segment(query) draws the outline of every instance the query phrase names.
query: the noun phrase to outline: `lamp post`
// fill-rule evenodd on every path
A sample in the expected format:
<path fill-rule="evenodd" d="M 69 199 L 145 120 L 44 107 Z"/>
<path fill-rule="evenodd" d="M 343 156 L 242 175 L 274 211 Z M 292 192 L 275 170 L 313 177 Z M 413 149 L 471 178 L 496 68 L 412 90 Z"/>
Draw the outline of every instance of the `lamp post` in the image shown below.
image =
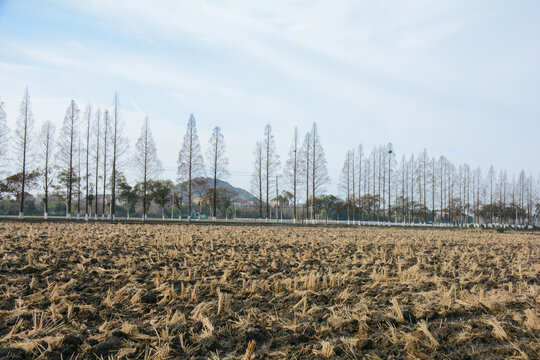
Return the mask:
<path fill-rule="evenodd" d="M 391 155 L 393 151 L 392 149 L 392 145 L 390 142 L 388 145 L 388 221 L 390 224 L 391 220 Z"/>

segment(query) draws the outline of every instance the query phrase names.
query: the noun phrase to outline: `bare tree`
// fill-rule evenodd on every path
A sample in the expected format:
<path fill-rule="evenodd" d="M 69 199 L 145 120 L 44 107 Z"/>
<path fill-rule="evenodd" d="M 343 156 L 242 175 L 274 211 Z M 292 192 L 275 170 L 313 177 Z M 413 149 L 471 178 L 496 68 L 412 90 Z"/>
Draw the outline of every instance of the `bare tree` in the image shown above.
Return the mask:
<path fill-rule="evenodd" d="M 400 168 L 401 176 L 400 182 L 401 184 L 401 193 L 400 197 L 401 203 L 400 205 L 402 217 L 402 222 L 405 223 L 406 213 L 406 202 L 408 202 L 408 199 L 406 197 L 406 189 L 408 188 L 407 181 L 407 173 L 408 175 L 407 166 L 407 162 L 405 156 L 406 155 L 402 155 Z"/>
<path fill-rule="evenodd" d="M 305 214 L 304 219 L 307 221 L 309 217 L 310 195 L 311 164 L 312 150 L 311 134 L 309 131 L 305 137 L 302 145 L 300 166 L 302 177 L 304 182 L 303 185 L 305 189 L 306 193 L 305 202 Z"/>
<path fill-rule="evenodd" d="M 524 170 L 520 170 L 522 171 L 519 173 L 518 182 L 518 192 L 519 202 L 521 209 L 525 209 L 525 199 L 527 191 L 527 182 L 526 175 Z M 521 217 L 519 222 L 522 226 L 524 222 L 524 221 L 523 217 Z"/>
<path fill-rule="evenodd" d="M 85 124 L 85 149 L 84 147 L 85 155 L 85 165 L 86 169 L 85 174 L 85 220 L 88 221 L 90 211 L 89 204 L 90 188 L 89 184 L 90 180 L 90 154 L 91 142 L 90 144 L 91 136 L 91 132 L 92 120 L 91 122 L 92 114 L 92 108 L 90 104 L 87 107 L 85 114 L 86 121 Z"/>
<path fill-rule="evenodd" d="M 451 224 L 454 220 L 455 201 L 454 196 L 454 189 L 456 181 L 455 167 L 452 163 L 448 161 L 446 165 L 446 170 L 445 168 L 446 176 L 446 181 L 445 206 L 447 222 Z"/>
<path fill-rule="evenodd" d="M 427 177 L 428 173 L 429 159 L 428 154 L 425 148 L 419 156 L 419 171 L 421 178 L 421 182 L 422 186 L 421 191 L 421 201 L 424 209 L 427 209 Z M 428 222 L 427 221 L 427 211 L 424 212 L 424 223 Z"/>
<path fill-rule="evenodd" d="M 387 144 L 388 158 L 388 222 L 391 222 L 391 180 L 392 176 L 391 175 L 392 169 L 393 151 L 393 147 L 392 143 Z"/>
<path fill-rule="evenodd" d="M 330 181 L 326 165 L 327 164 L 322 145 L 318 133 L 317 124 L 313 122 L 311 133 L 311 147 L 312 151 L 311 156 L 311 185 L 313 205 L 314 205 L 318 195 L 323 194 L 324 186 Z M 311 217 L 313 221 L 313 211 Z"/>
<path fill-rule="evenodd" d="M 475 199 L 473 199 L 474 203 L 474 207 L 475 223 L 480 223 L 479 213 L 481 205 L 480 200 L 481 187 L 482 179 L 482 175 L 481 168 L 479 167 L 478 166 L 474 172 L 475 191 L 474 192 Z"/>
<path fill-rule="evenodd" d="M 364 169 L 364 184 L 363 195 L 362 199 L 364 200 L 365 198 L 370 196 L 371 182 L 371 163 L 369 158 L 365 158 L 363 167 Z M 365 211 L 367 208 L 368 216 L 368 220 L 371 220 L 371 208 L 366 206 L 365 201 L 362 201 L 361 206 Z"/>
<path fill-rule="evenodd" d="M 415 211 L 414 195 L 415 191 L 414 191 L 416 168 L 416 164 L 414 156 L 414 154 L 411 154 L 408 164 L 409 174 L 409 180 L 408 182 L 410 186 L 410 190 L 409 195 L 410 193 L 409 214 L 409 222 L 410 222 L 414 223 L 415 215 Z"/>
<path fill-rule="evenodd" d="M 363 147 L 362 143 L 358 145 L 357 154 L 357 164 L 356 168 L 358 172 L 358 177 L 357 184 L 358 188 L 357 197 L 359 200 L 362 196 L 362 173 L 363 167 L 362 167 L 364 159 Z M 359 211 L 358 216 L 359 220 L 361 220 L 362 212 L 362 208 L 360 205 L 358 208 Z M 356 201 L 355 204 L 356 206 Z"/>
<path fill-rule="evenodd" d="M 463 187 L 464 198 L 462 202 L 463 206 L 463 210 L 465 215 L 465 218 L 467 225 L 470 221 L 469 217 L 470 219 L 469 213 L 470 215 L 471 201 L 470 203 L 471 195 L 471 174 L 470 167 L 466 162 L 463 167 L 464 172 Z"/>
<path fill-rule="evenodd" d="M 80 218 L 81 201 L 82 187 L 81 182 L 82 178 L 81 165 L 82 164 L 81 157 L 82 153 L 81 142 L 81 138 L 79 135 L 78 139 L 77 156 L 77 178 L 76 182 L 77 204 L 77 220 L 81 219 Z"/>
<path fill-rule="evenodd" d="M 77 152 L 78 128 L 79 114 L 79 110 L 74 100 L 72 100 L 66 111 L 63 125 L 60 131 L 58 148 L 60 148 L 57 155 L 61 167 L 60 176 L 60 180 L 66 188 L 66 217 L 71 220 L 72 205 L 73 185 L 77 180 L 75 169 L 75 163 Z"/>
<path fill-rule="evenodd" d="M 379 218 L 378 221 L 380 221 L 383 216 L 385 211 L 386 199 L 386 157 L 386 150 L 384 146 L 379 146 L 378 149 L 378 193 L 382 200 L 379 204 L 378 209 L 378 214 Z M 381 206 L 382 208 L 382 215 L 381 212 Z"/>
<path fill-rule="evenodd" d="M 535 193 L 534 179 L 531 172 L 529 175 L 528 181 L 527 198 L 527 221 L 528 225 L 532 225 L 533 223 L 533 212 L 535 207 L 539 209 L 539 205 L 537 202 L 536 206 L 535 206 L 534 201 L 536 197 Z"/>
<path fill-rule="evenodd" d="M 275 215 L 276 213 L 276 219 L 277 221 L 280 217 L 281 214 L 281 221 L 282 219 L 282 213 L 280 213 L 281 209 L 282 196 L 279 195 L 279 179 L 280 175 L 276 173 L 275 176 L 275 187 L 276 195 L 275 199 L 276 209 Z"/>
<path fill-rule="evenodd" d="M 9 130 L 7 124 L 7 118 L 6 113 L 4 109 L 4 103 L 0 98 L 0 170 L 0 175 L 1 177 L 3 172 L 7 167 L 7 152 L 8 134 Z"/>
<path fill-rule="evenodd" d="M 352 169 L 352 161 L 353 163 L 352 155 L 350 150 L 348 150 L 345 159 L 340 176 L 339 183 L 339 192 L 345 196 L 345 204 L 347 208 L 347 219 L 350 223 L 351 209 L 351 187 L 352 189 L 351 180 L 351 176 L 355 177 L 354 176 L 354 172 Z"/>
<path fill-rule="evenodd" d="M 356 184 L 355 180 L 356 176 L 355 177 L 356 172 L 355 167 L 356 163 L 355 156 L 355 150 L 353 149 L 349 151 L 351 151 L 351 188 L 352 196 L 351 201 L 352 215 L 353 223 L 355 222 L 355 218 L 356 198 Z"/>
<path fill-rule="evenodd" d="M 21 174 L 21 190 L 19 196 L 19 219 L 24 219 L 24 204 L 27 170 L 31 161 L 30 157 L 32 149 L 32 139 L 33 115 L 31 108 L 30 98 L 28 88 L 26 88 L 19 109 L 20 111 L 16 126 L 14 139 L 15 143 L 15 148 L 17 155 L 17 164 Z"/>
<path fill-rule="evenodd" d="M 128 145 L 127 139 L 122 135 L 123 126 L 120 117 L 118 94 L 115 92 L 113 115 L 111 127 L 112 164 L 111 181 L 111 221 L 115 222 L 116 193 L 116 189 L 119 177 L 121 174 L 122 163 L 123 157 L 127 151 Z"/>
<path fill-rule="evenodd" d="M 50 163 L 54 155 L 54 141 L 55 125 L 48 119 L 42 126 L 40 136 L 40 161 L 43 167 L 42 169 L 44 198 L 43 197 L 44 209 L 44 218 L 48 219 L 48 214 L 49 190 L 53 181 L 53 172 L 54 166 Z"/>
<path fill-rule="evenodd" d="M 293 223 L 296 223 L 297 217 L 297 192 L 298 186 L 299 164 L 300 159 L 299 155 L 298 131 L 296 126 L 294 132 L 293 138 L 293 142 L 290 149 L 289 154 L 284 170 L 284 177 L 286 184 L 292 188 L 293 202 Z"/>
<path fill-rule="evenodd" d="M 98 218 L 98 197 L 99 185 L 98 187 L 99 181 L 99 169 L 100 149 L 101 141 L 100 143 L 101 129 L 100 127 L 101 123 L 101 111 L 99 108 L 96 114 L 96 120 L 93 127 L 95 142 L 95 150 L 94 154 L 95 162 L 95 195 L 94 199 L 95 203 L 95 220 L 99 219 Z"/>
<path fill-rule="evenodd" d="M 445 180 L 445 158 L 444 156 L 440 156 L 438 161 L 438 165 L 439 169 L 438 169 L 440 181 L 440 197 L 439 201 L 440 207 L 440 222 L 443 223 L 444 219 L 444 205 L 445 185 L 446 181 Z"/>
<path fill-rule="evenodd" d="M 274 137 L 271 130 L 271 125 L 267 124 L 265 127 L 264 134 L 263 148 L 264 154 L 263 161 L 265 182 L 266 198 L 266 219 L 270 218 L 269 217 L 270 204 L 269 203 L 269 194 L 272 189 L 272 180 L 278 167 L 280 163 L 279 158 L 275 150 L 275 142 Z"/>
<path fill-rule="evenodd" d="M 109 114 L 108 110 L 105 110 L 104 115 L 103 133 L 102 137 L 103 145 L 103 182 L 102 205 L 102 219 L 104 219 L 106 211 L 106 197 L 107 175 L 107 170 L 108 170 L 107 166 L 108 146 L 110 142 L 110 133 L 111 127 Z"/>
<path fill-rule="evenodd" d="M 149 126 L 148 116 L 146 116 L 142 127 L 140 137 L 139 137 L 135 146 L 134 165 L 140 178 L 142 178 L 142 188 L 143 212 L 142 219 L 144 222 L 147 218 L 147 213 L 149 197 L 149 182 L 153 180 L 161 172 L 162 166 L 157 156 L 157 152 L 155 142 Z"/>
<path fill-rule="evenodd" d="M 187 129 L 183 141 L 182 147 L 179 153 L 178 166 L 178 175 L 180 180 L 188 181 L 188 221 L 191 221 L 192 191 L 192 179 L 195 177 L 204 175 L 204 164 L 196 128 L 196 123 L 193 114 L 191 114 L 187 125 Z"/>
<path fill-rule="evenodd" d="M 217 180 L 223 178 L 229 174 L 227 168 L 229 161 L 225 154 L 226 148 L 222 132 L 219 126 L 215 126 L 209 141 L 209 147 L 207 151 L 207 160 L 210 166 L 209 170 L 213 177 L 212 200 L 212 211 L 213 221 L 217 221 L 217 201 L 218 197 Z"/>
<path fill-rule="evenodd" d="M 432 216 L 432 223 L 435 224 L 435 206 L 436 186 L 436 161 L 434 157 L 433 157 L 430 162 L 430 181 L 432 189 L 431 190 L 431 194 L 432 200 L 431 204 Z"/>
<path fill-rule="evenodd" d="M 506 214 L 505 209 L 507 204 L 508 182 L 508 178 L 506 170 L 501 170 L 499 174 L 499 185 L 498 183 L 499 200 L 500 216 L 503 224 L 506 223 Z"/>
<path fill-rule="evenodd" d="M 254 151 L 255 160 L 254 161 L 254 167 L 251 182 L 252 191 L 256 192 L 259 204 L 259 218 L 262 219 L 263 197 L 263 147 L 261 142 L 257 141 Z"/>
<path fill-rule="evenodd" d="M 372 156 L 371 162 L 372 168 L 371 172 L 372 178 L 372 187 L 373 191 L 371 195 L 376 196 L 380 194 L 380 192 L 377 192 L 376 186 L 377 184 L 377 159 L 378 161 L 377 153 L 376 149 L 373 149 L 371 153 L 371 158 Z M 381 206 L 379 205 L 380 201 L 377 201 L 377 207 Z M 379 217 L 379 212 L 377 208 L 377 218 Z M 380 181 L 379 184 L 380 186 Z"/>
<path fill-rule="evenodd" d="M 493 185 L 495 177 L 495 171 L 493 165 L 491 165 L 487 174 L 489 186 L 490 202 L 490 223 L 493 223 L 493 209 L 494 205 L 493 202 Z"/>

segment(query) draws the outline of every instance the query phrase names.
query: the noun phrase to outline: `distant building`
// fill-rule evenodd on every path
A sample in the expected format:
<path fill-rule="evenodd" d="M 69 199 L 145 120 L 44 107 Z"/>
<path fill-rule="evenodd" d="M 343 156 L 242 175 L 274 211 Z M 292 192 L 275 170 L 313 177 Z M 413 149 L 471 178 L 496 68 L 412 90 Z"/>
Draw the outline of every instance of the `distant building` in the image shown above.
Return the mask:
<path fill-rule="evenodd" d="M 248 208 L 257 205 L 257 202 L 252 200 L 248 200 L 240 198 L 237 198 L 232 200 L 232 204 L 236 207 L 241 208 Z"/>

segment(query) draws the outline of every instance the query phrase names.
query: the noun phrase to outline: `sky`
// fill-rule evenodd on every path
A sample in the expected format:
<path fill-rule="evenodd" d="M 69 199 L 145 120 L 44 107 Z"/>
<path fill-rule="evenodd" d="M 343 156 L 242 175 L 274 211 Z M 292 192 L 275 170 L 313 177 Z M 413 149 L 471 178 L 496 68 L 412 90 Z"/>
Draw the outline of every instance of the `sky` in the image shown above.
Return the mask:
<path fill-rule="evenodd" d="M 0 1 L 0 100 L 4 101 L 10 128 L 14 128 L 22 95 L 28 86 L 37 129 L 48 118 L 60 127 L 71 98 L 75 100 L 82 112 L 90 102 L 94 110 L 110 108 L 118 91 L 125 130 L 132 154 L 145 116 L 148 115 L 164 170 L 161 177 L 175 179 L 178 155 L 190 113 L 194 113 L 203 153 L 214 126 L 220 126 L 224 134 L 230 163 L 228 182 L 249 189 L 255 143 L 263 137 L 264 125 L 271 123 L 282 165 L 286 160 L 296 125 L 302 139 L 314 121 L 318 126 L 331 180 L 326 191 L 336 193 L 339 175 L 347 150 L 362 144 L 366 151 L 391 142 L 398 157 L 419 153 L 426 148 L 430 157 L 445 156 L 456 165 L 465 162 L 486 172 L 490 165 L 507 170 L 510 178 L 522 169 L 535 175 L 540 173 L 540 1 L 246 1 L 146 1 L 128 0 L 106 1 Z"/>

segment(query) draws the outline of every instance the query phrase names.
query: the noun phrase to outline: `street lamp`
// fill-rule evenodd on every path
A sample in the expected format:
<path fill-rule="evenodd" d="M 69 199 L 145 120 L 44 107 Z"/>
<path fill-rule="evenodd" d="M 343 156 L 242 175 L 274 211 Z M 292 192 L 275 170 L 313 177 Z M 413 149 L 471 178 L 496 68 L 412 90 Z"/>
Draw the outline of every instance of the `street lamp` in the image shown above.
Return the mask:
<path fill-rule="evenodd" d="M 388 146 L 388 218 L 389 224 L 391 221 L 391 155 L 393 151 L 392 148 L 392 143 L 389 143 Z"/>

